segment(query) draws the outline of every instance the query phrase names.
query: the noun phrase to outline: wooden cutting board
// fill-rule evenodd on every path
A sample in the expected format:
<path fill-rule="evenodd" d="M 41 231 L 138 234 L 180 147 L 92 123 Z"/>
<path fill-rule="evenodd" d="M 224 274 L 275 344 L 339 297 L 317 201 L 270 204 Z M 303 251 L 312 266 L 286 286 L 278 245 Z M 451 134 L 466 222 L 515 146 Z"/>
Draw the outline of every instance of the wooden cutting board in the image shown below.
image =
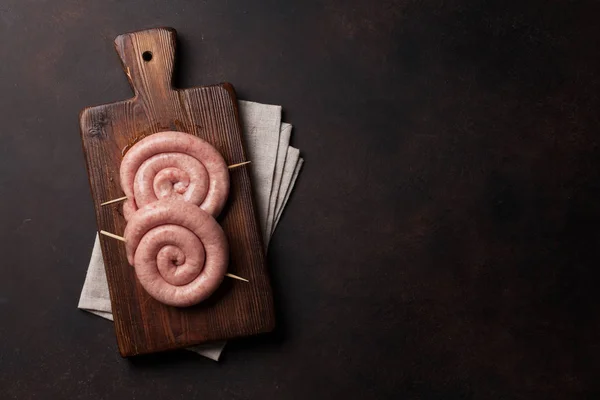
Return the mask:
<path fill-rule="evenodd" d="M 219 150 L 229 165 L 246 161 L 234 89 L 229 83 L 189 89 L 174 89 L 172 85 L 176 32 L 169 28 L 159 28 L 121 35 L 115 39 L 115 46 L 135 95 L 132 99 L 84 109 L 80 116 L 81 135 L 98 225 L 98 229 L 122 235 L 126 224 L 122 214 L 122 203 L 100 207 L 102 202 L 124 196 L 119 181 L 119 169 L 123 150 L 141 138 L 161 131 L 172 130 L 190 133 L 206 140 Z M 231 261 L 228 272 L 247 278 L 249 283 L 226 278 L 218 290 L 207 300 L 196 306 L 183 309 L 164 305 L 150 297 L 137 281 L 134 268 L 128 264 L 123 242 L 100 235 L 101 245 L 109 287 L 118 346 L 122 356 L 130 356 L 185 347 L 201 343 L 255 334 L 272 330 L 274 326 L 272 291 L 267 273 L 261 235 L 257 221 L 248 167 L 231 170 L 231 188 L 228 203 L 218 219 L 229 240 Z"/>

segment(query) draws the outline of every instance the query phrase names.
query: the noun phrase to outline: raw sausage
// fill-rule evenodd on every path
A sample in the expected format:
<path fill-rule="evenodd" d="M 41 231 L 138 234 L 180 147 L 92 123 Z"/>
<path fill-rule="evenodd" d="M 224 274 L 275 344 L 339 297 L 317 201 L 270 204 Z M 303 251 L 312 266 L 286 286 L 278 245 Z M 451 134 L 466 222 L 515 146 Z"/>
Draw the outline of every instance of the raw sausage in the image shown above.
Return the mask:
<path fill-rule="evenodd" d="M 183 132 L 168 131 L 154 134 L 143 139 L 137 143 L 125 154 L 120 167 L 121 186 L 128 199 L 123 206 L 124 214 L 127 221 L 136 210 L 159 199 L 172 198 L 179 198 L 196 205 L 215 217 L 219 214 L 226 202 L 229 190 L 229 172 L 225 161 L 220 153 L 209 143 L 195 136 Z"/>
<path fill-rule="evenodd" d="M 199 303 L 208 297 L 218 288 L 224 277 L 228 266 L 229 254 L 227 239 L 221 227 L 212 216 L 195 205 L 176 198 L 158 200 L 139 209 L 132 215 L 125 229 L 126 250 L 129 263 L 134 266 L 138 278 L 141 284 L 150 295 L 164 304 L 182 307 L 190 306 Z"/>

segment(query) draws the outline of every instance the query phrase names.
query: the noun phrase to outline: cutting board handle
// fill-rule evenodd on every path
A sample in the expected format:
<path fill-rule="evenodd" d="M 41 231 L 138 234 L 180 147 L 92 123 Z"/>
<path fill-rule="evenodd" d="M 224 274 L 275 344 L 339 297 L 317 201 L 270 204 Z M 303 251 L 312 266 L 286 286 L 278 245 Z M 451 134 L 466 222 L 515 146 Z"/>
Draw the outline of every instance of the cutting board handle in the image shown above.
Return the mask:
<path fill-rule="evenodd" d="M 156 28 L 120 35 L 115 40 L 115 47 L 121 59 L 124 70 L 126 74 L 138 100 L 148 100 L 166 96 L 168 92 L 173 91 L 172 82 L 175 52 L 176 31 L 171 28 Z"/>

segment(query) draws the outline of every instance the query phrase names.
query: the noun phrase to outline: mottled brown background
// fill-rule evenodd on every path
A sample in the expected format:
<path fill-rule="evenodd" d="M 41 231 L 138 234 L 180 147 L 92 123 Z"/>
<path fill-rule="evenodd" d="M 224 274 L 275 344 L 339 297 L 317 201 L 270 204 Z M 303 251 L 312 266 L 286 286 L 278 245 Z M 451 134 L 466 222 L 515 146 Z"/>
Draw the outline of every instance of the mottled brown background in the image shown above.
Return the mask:
<path fill-rule="evenodd" d="M 0 227 L 0 397 L 10 399 L 191 399 L 331 399 L 599 399 L 600 323 L 599 300 L 600 140 L 600 5 L 593 1 L 263 1 L 157 1 L 4 0 L 0 6 Z M 183 352 L 125 360 L 118 355 L 112 324 L 75 309 L 92 245 L 95 225 L 77 124 L 79 111 L 85 106 L 120 100 L 131 94 L 111 41 L 119 33 L 156 26 L 173 26 L 180 34 L 180 61 L 176 82 L 180 87 L 231 81 L 241 98 L 285 105 L 285 118 L 295 125 L 293 144 L 303 150 L 306 165 L 271 245 L 269 260 L 278 303 L 279 327 L 275 334 L 232 342 L 220 364 Z"/>

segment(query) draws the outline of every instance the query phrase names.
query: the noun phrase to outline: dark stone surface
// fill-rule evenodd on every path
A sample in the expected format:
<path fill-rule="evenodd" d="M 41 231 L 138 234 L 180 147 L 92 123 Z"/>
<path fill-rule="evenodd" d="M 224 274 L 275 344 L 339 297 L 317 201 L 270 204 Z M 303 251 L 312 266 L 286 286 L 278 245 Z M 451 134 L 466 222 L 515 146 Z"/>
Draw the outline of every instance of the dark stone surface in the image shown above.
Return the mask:
<path fill-rule="evenodd" d="M 598 363 L 600 359 L 599 264 L 600 182 L 599 115 L 600 103 L 600 5 L 592 1 L 324 1 L 156 1 L 4 0 L 0 6 L 0 115 L 4 124 L 0 136 L 0 240 L 3 256 L 0 271 L 0 397 L 10 399 L 131 399 L 135 398 L 278 399 L 338 398 L 469 399 L 599 399 Z M 78 131 L 78 112 L 85 106 L 115 101 L 131 96 L 111 41 L 119 33 L 157 26 L 173 26 L 180 34 L 180 59 L 177 84 L 183 87 L 230 80 L 241 98 L 284 105 L 286 120 L 294 124 L 293 144 L 301 149 L 306 163 L 268 255 L 279 309 L 279 328 L 274 334 L 231 342 L 220 364 L 183 352 L 150 356 L 128 361 L 118 356 L 112 324 L 75 309 L 96 230 Z"/>

